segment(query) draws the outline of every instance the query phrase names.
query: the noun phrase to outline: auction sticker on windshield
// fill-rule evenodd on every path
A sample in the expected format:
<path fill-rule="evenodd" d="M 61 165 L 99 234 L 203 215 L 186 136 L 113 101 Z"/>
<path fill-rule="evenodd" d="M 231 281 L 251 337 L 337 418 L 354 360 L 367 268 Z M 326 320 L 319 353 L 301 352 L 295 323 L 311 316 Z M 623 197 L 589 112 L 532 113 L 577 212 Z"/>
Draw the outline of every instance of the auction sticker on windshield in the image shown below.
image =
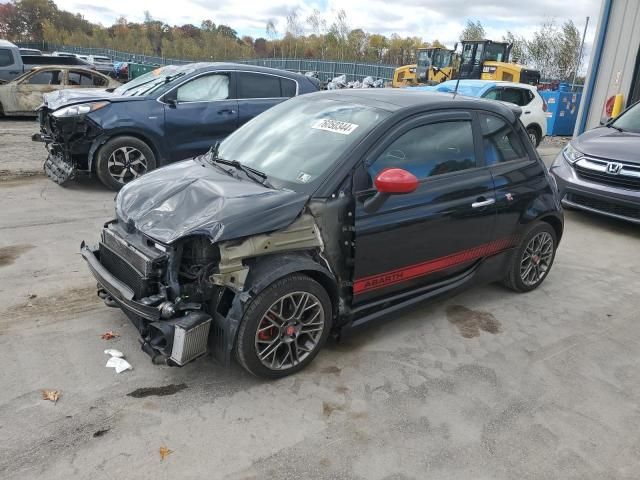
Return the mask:
<path fill-rule="evenodd" d="M 322 119 L 315 122 L 312 126 L 312 128 L 322 130 L 328 131 L 339 134 L 348 135 L 352 133 L 359 125 L 346 122 L 336 120 L 326 119 Z"/>

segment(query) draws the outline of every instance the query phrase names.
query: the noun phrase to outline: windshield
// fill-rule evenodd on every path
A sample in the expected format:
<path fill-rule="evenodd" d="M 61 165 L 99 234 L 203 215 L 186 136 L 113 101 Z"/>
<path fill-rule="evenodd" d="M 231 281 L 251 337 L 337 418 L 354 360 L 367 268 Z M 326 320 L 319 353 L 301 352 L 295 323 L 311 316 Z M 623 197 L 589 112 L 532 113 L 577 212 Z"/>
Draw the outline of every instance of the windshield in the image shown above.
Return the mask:
<path fill-rule="evenodd" d="M 502 62 L 506 61 L 505 54 L 506 46 L 501 44 L 487 44 L 485 50 L 485 54 L 484 61 L 495 61 Z"/>
<path fill-rule="evenodd" d="M 264 172 L 273 184 L 281 184 L 296 191 L 308 191 L 310 186 L 320 179 L 339 159 L 349 149 L 354 146 L 378 123 L 388 116 L 388 112 L 371 107 L 314 96 L 310 99 L 303 97 L 299 97 L 286 101 L 258 116 L 228 137 L 220 144 L 218 156 L 226 160 L 236 160 L 247 166 Z"/>
<path fill-rule="evenodd" d="M 114 95 L 127 96 L 139 96 L 148 95 L 161 88 L 174 82 L 181 77 L 192 72 L 192 69 L 181 66 L 169 65 L 171 66 L 160 67 L 149 72 L 127 83 L 122 85 L 114 90 Z"/>
<path fill-rule="evenodd" d="M 615 127 L 621 129 L 625 131 L 629 131 L 633 132 L 640 133 L 640 102 L 638 102 L 623 114 L 615 120 L 612 124 Z"/>
<path fill-rule="evenodd" d="M 111 59 L 107 57 L 102 57 L 94 56 L 93 58 L 94 62 L 105 63 L 111 63 Z"/>
<path fill-rule="evenodd" d="M 421 67 L 425 67 L 431 63 L 430 52 L 426 50 L 422 50 L 418 52 L 417 63 L 417 65 Z"/>
<path fill-rule="evenodd" d="M 457 92 L 461 95 L 469 96 L 473 97 L 477 97 L 481 95 L 481 91 L 486 88 L 486 85 L 475 85 L 465 84 L 464 82 L 460 82 L 458 86 Z M 435 87 L 435 90 L 439 92 L 454 92 L 456 87 L 457 80 L 442 82 L 439 86 Z"/>

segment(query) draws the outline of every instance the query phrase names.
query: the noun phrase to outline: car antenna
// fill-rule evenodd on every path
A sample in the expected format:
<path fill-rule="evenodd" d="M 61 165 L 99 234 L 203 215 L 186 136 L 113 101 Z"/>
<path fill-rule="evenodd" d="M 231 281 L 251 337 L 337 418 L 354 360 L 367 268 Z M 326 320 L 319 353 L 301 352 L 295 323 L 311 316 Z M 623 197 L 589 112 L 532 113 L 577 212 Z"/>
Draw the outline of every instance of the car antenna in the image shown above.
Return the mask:
<path fill-rule="evenodd" d="M 458 78 L 457 78 L 455 87 L 453 93 L 453 94 L 454 99 L 457 94 L 459 84 L 460 80 L 460 73 L 461 68 L 459 66 L 458 71 Z M 454 55 L 458 47 L 458 42 L 456 42 L 454 48 Z M 462 58 L 462 53 L 461 56 Z M 461 59 L 460 62 L 461 64 Z"/>
<path fill-rule="evenodd" d="M 458 73 L 458 78 L 457 78 L 455 87 L 453 93 L 454 99 L 457 93 L 460 80 L 460 76 Z"/>

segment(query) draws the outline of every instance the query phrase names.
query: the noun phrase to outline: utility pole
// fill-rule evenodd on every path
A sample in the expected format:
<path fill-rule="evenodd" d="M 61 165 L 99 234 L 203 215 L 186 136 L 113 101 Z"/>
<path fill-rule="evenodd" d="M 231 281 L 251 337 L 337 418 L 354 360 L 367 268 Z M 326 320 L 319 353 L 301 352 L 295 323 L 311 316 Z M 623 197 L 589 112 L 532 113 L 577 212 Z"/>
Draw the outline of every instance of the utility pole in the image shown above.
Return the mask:
<path fill-rule="evenodd" d="M 572 91 L 574 90 L 577 76 L 580 66 L 583 49 L 586 35 L 587 29 L 589 22 L 590 17 L 588 16 L 587 16 L 581 44 L 580 48 L 579 53 L 576 60 L 576 65 L 573 78 L 572 85 Z"/>

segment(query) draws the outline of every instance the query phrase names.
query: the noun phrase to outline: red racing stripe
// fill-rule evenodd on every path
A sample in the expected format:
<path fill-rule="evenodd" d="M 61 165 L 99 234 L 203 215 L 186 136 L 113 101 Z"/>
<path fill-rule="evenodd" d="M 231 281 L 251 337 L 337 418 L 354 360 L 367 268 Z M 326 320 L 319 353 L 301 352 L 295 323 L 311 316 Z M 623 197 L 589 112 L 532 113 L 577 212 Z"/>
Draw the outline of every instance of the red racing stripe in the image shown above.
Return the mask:
<path fill-rule="evenodd" d="M 398 269 L 365 277 L 355 280 L 353 288 L 354 295 L 360 294 L 400 283 L 472 261 L 485 257 L 493 255 L 510 248 L 518 243 L 518 237 L 508 237 L 510 238 L 501 239 L 466 250 L 418 264 L 411 265 Z"/>

